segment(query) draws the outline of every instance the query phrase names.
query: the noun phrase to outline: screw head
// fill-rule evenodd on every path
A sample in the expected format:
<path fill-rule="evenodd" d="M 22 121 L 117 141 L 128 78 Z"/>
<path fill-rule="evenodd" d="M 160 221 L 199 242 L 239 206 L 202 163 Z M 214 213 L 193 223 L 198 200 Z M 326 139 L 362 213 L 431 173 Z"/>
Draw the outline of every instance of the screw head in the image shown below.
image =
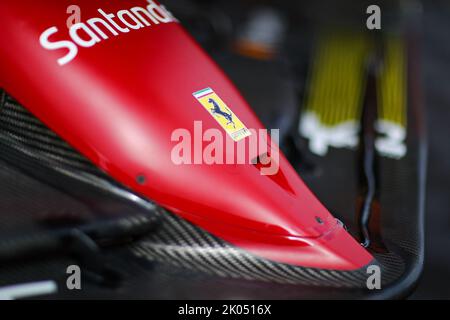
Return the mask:
<path fill-rule="evenodd" d="M 146 182 L 146 177 L 143 175 L 137 175 L 136 180 L 136 182 L 140 185 L 144 185 Z"/>

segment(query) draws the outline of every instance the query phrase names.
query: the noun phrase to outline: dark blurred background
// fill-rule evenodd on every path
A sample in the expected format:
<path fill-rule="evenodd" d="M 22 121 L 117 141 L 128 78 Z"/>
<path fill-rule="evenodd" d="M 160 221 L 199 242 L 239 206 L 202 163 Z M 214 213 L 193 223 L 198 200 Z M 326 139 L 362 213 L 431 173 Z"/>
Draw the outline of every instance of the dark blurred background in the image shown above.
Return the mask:
<path fill-rule="evenodd" d="M 296 116 L 293 109 L 301 103 L 297 95 L 291 92 L 303 93 L 306 79 L 297 75 L 304 74 L 307 67 L 302 61 L 309 59 L 313 33 L 324 28 L 332 28 L 336 25 L 354 30 L 365 29 L 366 14 L 365 9 L 370 4 L 378 4 L 382 11 L 382 29 L 395 33 L 405 28 L 415 33 L 418 51 L 414 63 L 420 69 L 418 82 L 423 90 L 423 100 L 428 138 L 428 169 L 425 216 L 426 220 L 425 264 L 422 277 L 411 299 L 450 299 L 450 148 L 448 143 L 450 114 L 450 42 L 447 37 L 450 30 L 450 2 L 446 1 L 268 1 L 195 1 L 174 0 L 165 2 L 191 33 L 225 70 L 250 102 L 267 106 L 260 109 L 273 111 L 273 105 L 279 102 L 281 98 L 263 94 L 275 86 L 281 93 L 283 103 L 274 108 L 285 108 L 286 120 L 281 117 L 273 124 L 273 113 L 261 111 L 259 115 L 265 123 L 283 128 L 283 123 Z M 257 10 L 267 21 L 258 25 L 258 19 L 253 19 L 253 26 L 248 22 Z M 414 11 L 412 21 L 405 21 L 404 11 Z M 248 39 L 252 37 L 263 46 L 249 45 Z"/>
<path fill-rule="evenodd" d="M 176 259 L 135 256 L 138 249 L 150 247 L 193 249 L 192 256 L 210 246 L 228 249 L 223 242 L 200 243 L 196 240 L 210 235 L 147 203 L 144 207 L 110 193 L 110 180 L 40 123 L 9 97 L 2 108 L 13 112 L 0 114 L 0 129 L 34 139 L 32 131 L 20 129 L 8 116 L 18 113 L 56 141 L 50 140 L 50 151 L 56 145 L 72 152 L 68 155 L 81 161 L 81 173 L 92 172 L 97 178 L 90 184 L 49 167 L 45 157 L 30 161 L 28 153 L 13 147 L 9 140 L 0 144 L 7 152 L 0 153 L 1 195 L 9 201 L 0 202 L 0 209 L 11 214 L 2 215 L 3 236 L 14 241 L 0 241 L 0 259 L 5 256 L 8 263 L 0 266 L 0 286 L 34 281 L 43 277 L 65 283 L 65 267 L 75 261 L 89 270 L 85 289 L 77 297 L 228 299 L 381 298 L 450 299 L 450 150 L 447 140 L 450 135 L 450 40 L 450 1 L 401 0 L 377 1 L 213 0 L 161 0 L 231 79 L 266 127 L 280 129 L 280 146 L 294 168 L 331 213 L 343 223 L 351 235 L 365 246 L 383 266 L 389 280 L 383 290 L 338 289 L 284 284 L 217 276 L 230 253 L 226 250 L 217 250 L 225 253 L 206 272 L 191 258 L 179 265 Z M 26 260 L 8 258 L 22 255 L 17 246 L 34 257 L 35 233 L 47 244 L 47 239 L 54 240 L 62 251 L 52 259 L 38 259 L 32 264 Z M 381 30 L 367 30 L 367 7 L 374 4 L 381 8 Z M 136 221 L 136 229 L 106 235 L 104 240 L 98 230 L 113 230 L 127 220 Z M 193 242 L 178 239 L 179 225 L 186 225 Z M 382 148 L 376 142 L 390 137 L 392 133 L 396 134 L 394 147 Z M 78 293 L 62 290 L 57 298 L 76 298 Z M 26 147 L 25 151 L 41 151 L 40 142 Z M 171 232 L 175 234 L 173 241 L 157 242 Z M 388 123 L 393 132 L 381 131 L 380 123 Z M 63 232 L 69 232 L 72 245 L 67 245 Z M 131 215 L 110 219 L 118 213 L 127 211 Z M 22 201 L 25 193 L 33 195 L 33 201 Z M 108 185 L 98 188 L 97 179 Z M 425 165 L 428 179 L 422 179 Z M 427 146 L 428 163 L 423 151 Z"/>

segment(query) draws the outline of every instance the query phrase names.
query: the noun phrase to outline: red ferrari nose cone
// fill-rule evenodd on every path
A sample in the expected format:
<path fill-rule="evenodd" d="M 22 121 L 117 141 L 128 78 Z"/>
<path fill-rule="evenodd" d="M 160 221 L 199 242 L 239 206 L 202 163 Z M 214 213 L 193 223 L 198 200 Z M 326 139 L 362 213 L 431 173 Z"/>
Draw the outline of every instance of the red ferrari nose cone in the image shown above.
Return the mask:
<path fill-rule="evenodd" d="M 288 162 L 267 137 L 260 138 L 263 127 L 250 108 L 223 73 L 185 32 L 168 10 L 154 1 L 136 0 L 126 1 L 96 1 L 80 0 L 62 1 L 42 0 L 29 11 L 31 1 L 4 0 L 0 3 L 1 37 L 7 45 L 0 48 L 0 85 L 29 109 L 32 113 L 113 178 L 144 196 L 236 246 L 263 257 L 284 263 L 328 269 L 354 270 L 368 264 L 373 258 L 350 236 L 305 186 Z M 80 22 L 68 26 L 66 12 L 68 5 L 80 6 L 82 14 Z M 240 161 L 239 145 L 249 149 L 247 161 Z M 260 152 L 261 141 L 269 145 L 266 152 Z M 271 162 L 264 165 L 258 163 L 267 156 Z M 220 152 L 219 145 L 223 145 L 222 158 L 212 151 Z"/>

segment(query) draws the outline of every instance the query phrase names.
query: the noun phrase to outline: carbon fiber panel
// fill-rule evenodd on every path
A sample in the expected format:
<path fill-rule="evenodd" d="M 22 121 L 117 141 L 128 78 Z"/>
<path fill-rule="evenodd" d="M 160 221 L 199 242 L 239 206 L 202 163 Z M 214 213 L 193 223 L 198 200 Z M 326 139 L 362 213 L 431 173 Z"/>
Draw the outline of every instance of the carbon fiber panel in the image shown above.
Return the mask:
<path fill-rule="evenodd" d="M 158 230 L 136 243 L 132 244 L 130 248 L 137 257 L 163 264 L 194 270 L 221 277 L 243 279 L 251 281 L 258 281 L 315 286 L 358 288 L 365 287 L 367 277 L 366 270 L 360 270 L 353 272 L 347 272 L 298 267 L 277 263 L 259 258 L 232 246 L 168 212 L 164 211 L 162 215 L 162 223 Z M 87 172 L 101 179 L 110 180 L 106 176 L 52 132 L 33 116 L 10 97 L 7 97 L 0 113 L 0 140 L 5 143 L 23 152 L 34 155 L 37 159 L 68 168 L 73 172 Z M 384 267 L 389 270 L 382 279 L 384 284 L 396 278 L 401 270 L 396 264 L 392 264 L 393 268 L 388 264 Z"/>

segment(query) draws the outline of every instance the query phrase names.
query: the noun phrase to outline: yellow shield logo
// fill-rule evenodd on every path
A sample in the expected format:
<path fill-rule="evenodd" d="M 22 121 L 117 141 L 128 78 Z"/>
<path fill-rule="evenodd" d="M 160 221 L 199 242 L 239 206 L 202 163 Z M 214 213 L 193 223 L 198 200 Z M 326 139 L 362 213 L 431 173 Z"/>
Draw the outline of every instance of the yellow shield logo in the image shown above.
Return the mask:
<path fill-rule="evenodd" d="M 213 116 L 220 125 L 230 136 L 236 142 L 241 140 L 246 137 L 251 135 L 251 133 L 247 128 L 218 95 L 210 88 L 206 88 L 192 94 L 208 112 L 212 116 Z"/>

